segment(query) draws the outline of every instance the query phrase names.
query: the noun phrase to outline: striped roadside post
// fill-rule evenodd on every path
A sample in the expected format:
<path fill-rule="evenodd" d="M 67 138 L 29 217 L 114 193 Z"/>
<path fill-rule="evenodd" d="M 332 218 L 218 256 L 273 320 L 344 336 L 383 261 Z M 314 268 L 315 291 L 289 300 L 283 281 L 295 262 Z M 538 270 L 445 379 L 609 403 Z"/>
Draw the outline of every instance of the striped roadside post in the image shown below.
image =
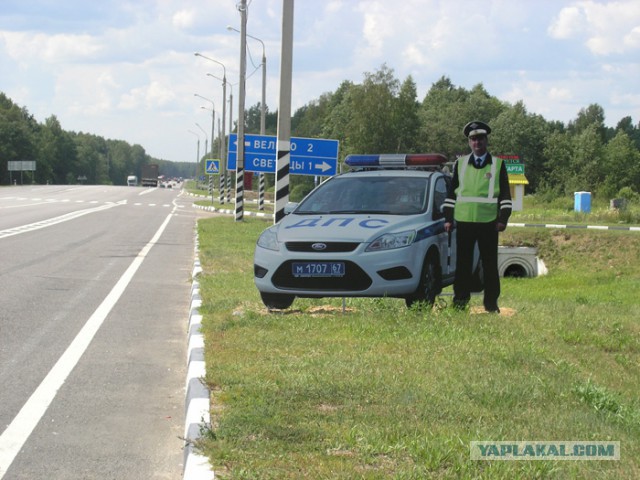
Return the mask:
<path fill-rule="evenodd" d="M 265 190 L 265 176 L 263 173 L 259 173 L 259 187 L 258 204 L 258 208 L 259 212 L 264 210 Z"/>
<path fill-rule="evenodd" d="M 289 179 L 291 140 L 291 110 L 293 34 L 294 0 L 283 0 L 281 54 L 280 83 L 280 99 L 277 132 L 276 184 L 276 190 L 274 212 L 274 223 L 278 223 L 284 216 L 284 208 L 289 198 Z"/>
<path fill-rule="evenodd" d="M 274 223 L 278 223 L 284 216 L 284 208 L 288 200 L 289 196 L 290 140 L 284 140 L 278 140 L 277 164 L 276 179 L 276 188 L 274 212 Z"/>
<path fill-rule="evenodd" d="M 235 220 L 237 222 L 243 220 L 244 200 L 244 171 L 245 149 L 244 141 L 245 139 L 245 127 L 244 122 L 246 68 L 246 40 L 247 4 L 247 0 L 240 0 L 240 5 L 238 9 L 241 15 L 240 38 L 240 74 L 239 91 L 238 114 L 237 154 L 236 167 L 236 177 Z"/>

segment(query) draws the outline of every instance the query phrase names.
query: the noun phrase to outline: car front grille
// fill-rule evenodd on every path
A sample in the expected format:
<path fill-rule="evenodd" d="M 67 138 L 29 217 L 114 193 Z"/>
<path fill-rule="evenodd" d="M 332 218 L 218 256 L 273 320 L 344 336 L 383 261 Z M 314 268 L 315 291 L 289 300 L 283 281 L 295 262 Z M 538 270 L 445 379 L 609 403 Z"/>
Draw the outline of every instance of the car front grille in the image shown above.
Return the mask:
<path fill-rule="evenodd" d="M 322 291 L 363 291 L 370 287 L 372 280 L 358 265 L 350 261 L 345 261 L 345 275 L 342 277 L 294 277 L 292 273 L 292 263 L 300 260 L 290 260 L 283 263 L 274 274 L 272 278 L 273 285 L 278 288 L 288 289 Z"/>
<path fill-rule="evenodd" d="M 354 251 L 359 246 L 359 242 L 286 242 L 285 245 L 288 251 L 297 252 L 333 253 L 350 252 Z M 314 245 L 318 245 L 320 244 L 325 245 L 324 249 L 313 248 Z"/>

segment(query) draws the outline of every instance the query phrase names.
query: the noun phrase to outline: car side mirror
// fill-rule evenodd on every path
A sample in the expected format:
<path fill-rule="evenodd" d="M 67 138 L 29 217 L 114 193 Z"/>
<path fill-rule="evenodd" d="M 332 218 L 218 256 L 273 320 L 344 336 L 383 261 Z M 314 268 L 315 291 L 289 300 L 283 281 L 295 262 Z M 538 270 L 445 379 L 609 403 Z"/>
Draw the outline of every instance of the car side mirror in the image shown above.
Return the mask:
<path fill-rule="evenodd" d="M 287 202 L 284 207 L 284 214 L 287 215 L 294 211 L 298 204 L 297 202 Z"/>

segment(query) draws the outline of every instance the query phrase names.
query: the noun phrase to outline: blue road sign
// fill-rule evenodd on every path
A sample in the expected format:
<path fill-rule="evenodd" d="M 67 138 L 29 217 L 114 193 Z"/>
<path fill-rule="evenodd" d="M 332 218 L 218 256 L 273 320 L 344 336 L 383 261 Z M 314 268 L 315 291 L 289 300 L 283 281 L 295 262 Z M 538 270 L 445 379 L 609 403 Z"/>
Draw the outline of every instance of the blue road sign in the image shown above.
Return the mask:
<path fill-rule="evenodd" d="M 206 173 L 211 175 L 212 174 L 219 174 L 220 172 L 219 163 L 220 165 L 220 160 L 206 160 Z"/>
<path fill-rule="evenodd" d="M 338 140 L 316 139 L 291 137 L 290 166 L 290 174 L 332 176 L 337 173 L 338 150 L 339 144 Z M 276 169 L 277 143 L 277 136 L 245 134 L 245 171 L 268 173 L 275 173 Z M 229 138 L 228 157 L 228 170 L 235 170 L 237 161 L 237 134 L 231 134 Z"/>

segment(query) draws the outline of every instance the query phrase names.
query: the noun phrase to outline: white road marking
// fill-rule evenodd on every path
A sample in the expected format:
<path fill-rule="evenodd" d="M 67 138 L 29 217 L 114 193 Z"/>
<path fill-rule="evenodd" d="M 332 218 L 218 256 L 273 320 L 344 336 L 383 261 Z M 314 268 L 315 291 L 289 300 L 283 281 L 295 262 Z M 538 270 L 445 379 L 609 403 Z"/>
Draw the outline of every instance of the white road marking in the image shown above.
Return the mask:
<path fill-rule="evenodd" d="M 73 212 L 67 214 L 33 223 L 12 228 L 0 231 L 0 239 L 44 228 L 71 220 L 92 213 L 112 208 L 118 204 L 108 204 L 97 207 Z"/>
<path fill-rule="evenodd" d="M 0 480 L 4 477 L 11 465 L 33 431 L 40 421 L 53 401 L 57 393 L 79 361 L 106 318 L 123 293 L 151 249 L 158 241 L 168 224 L 175 210 L 175 208 L 167 217 L 148 244 L 144 246 L 104 300 L 87 321 L 72 342 L 0 437 Z"/>

